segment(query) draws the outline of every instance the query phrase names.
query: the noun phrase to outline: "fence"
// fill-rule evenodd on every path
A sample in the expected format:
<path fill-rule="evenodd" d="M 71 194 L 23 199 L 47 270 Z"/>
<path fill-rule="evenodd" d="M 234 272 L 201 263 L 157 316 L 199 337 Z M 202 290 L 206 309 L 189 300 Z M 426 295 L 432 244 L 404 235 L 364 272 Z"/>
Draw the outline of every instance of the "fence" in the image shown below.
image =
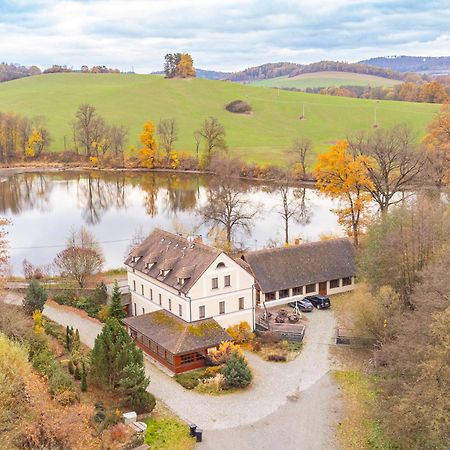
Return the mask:
<path fill-rule="evenodd" d="M 354 347 L 368 348 L 372 348 L 377 346 L 377 341 L 375 338 L 367 337 L 356 336 L 353 332 L 353 330 L 342 328 L 337 328 L 336 337 L 336 344 L 341 345 L 346 345 Z"/>

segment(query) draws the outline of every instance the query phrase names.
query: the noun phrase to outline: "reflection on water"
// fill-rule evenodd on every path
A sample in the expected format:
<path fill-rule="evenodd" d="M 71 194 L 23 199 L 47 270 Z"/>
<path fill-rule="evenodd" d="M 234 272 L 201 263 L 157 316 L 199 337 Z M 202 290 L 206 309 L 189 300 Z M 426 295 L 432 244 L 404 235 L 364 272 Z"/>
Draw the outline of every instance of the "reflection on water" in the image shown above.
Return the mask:
<path fill-rule="evenodd" d="M 207 200 L 211 180 L 208 176 L 180 174 L 129 172 L 56 172 L 52 173 L 26 173 L 13 175 L 0 180 L 0 215 L 5 216 L 12 221 L 9 234 L 13 272 L 17 274 L 21 272 L 21 263 L 25 257 L 34 264 L 48 264 L 64 244 L 69 231 L 82 225 L 87 226 L 102 244 L 108 268 L 120 266 L 133 235 L 141 227 L 146 235 L 156 226 L 167 229 L 199 230 L 206 240 L 208 229 L 196 212 Z M 274 185 L 237 180 L 236 183 L 247 199 L 260 206 L 258 217 L 254 220 L 251 235 L 238 230 L 235 235 L 235 241 L 245 248 L 261 248 L 269 242 L 283 242 L 284 226 L 280 213 L 281 197 Z M 316 240 L 323 234 L 342 234 L 335 215 L 330 210 L 337 206 L 335 202 L 320 195 L 314 189 L 303 188 L 293 190 L 292 195 L 297 198 L 301 206 L 300 220 L 289 223 L 291 239 Z"/>

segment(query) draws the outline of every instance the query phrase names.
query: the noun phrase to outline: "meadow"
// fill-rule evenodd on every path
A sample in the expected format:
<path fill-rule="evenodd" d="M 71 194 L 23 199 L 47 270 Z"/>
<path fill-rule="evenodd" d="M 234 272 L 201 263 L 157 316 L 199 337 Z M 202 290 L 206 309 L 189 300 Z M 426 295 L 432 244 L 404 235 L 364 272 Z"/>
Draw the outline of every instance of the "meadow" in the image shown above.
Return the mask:
<path fill-rule="evenodd" d="M 320 152 L 336 141 L 356 131 L 373 129 L 375 109 L 377 110 L 377 121 L 380 126 L 387 127 L 403 122 L 409 124 L 415 132 L 418 140 L 425 134 L 426 127 L 440 105 L 385 101 L 378 101 L 317 95 L 258 87 L 229 82 L 200 79 L 165 79 L 158 75 L 62 73 L 37 76 L 8 82 L 0 83 L 0 112 L 15 112 L 29 117 L 44 116 L 53 139 L 51 151 L 71 150 L 72 141 L 71 125 L 79 104 L 88 103 L 93 104 L 109 123 L 123 125 L 129 129 L 129 146 L 139 146 L 139 134 L 144 122 L 150 120 L 156 123 L 161 119 L 174 117 L 177 121 L 179 132 L 176 150 L 195 152 L 194 132 L 205 118 L 215 116 L 226 128 L 226 140 L 232 152 L 246 160 L 263 163 L 280 164 L 284 158 L 283 150 L 289 147 L 295 138 L 307 137 L 312 140 L 315 152 Z M 252 104 L 253 112 L 249 115 L 236 115 L 225 110 L 225 105 L 236 98 Z M 299 120 L 304 107 L 305 120 Z"/>
<path fill-rule="evenodd" d="M 291 88 L 301 89 L 312 88 L 339 87 L 340 86 L 359 86 L 364 87 L 368 86 L 375 87 L 381 86 L 388 87 L 401 83 L 401 81 L 365 74 L 342 72 L 331 71 L 327 72 L 306 73 L 293 77 L 289 77 L 285 76 L 262 80 L 251 83 L 256 86 L 268 87 Z"/>

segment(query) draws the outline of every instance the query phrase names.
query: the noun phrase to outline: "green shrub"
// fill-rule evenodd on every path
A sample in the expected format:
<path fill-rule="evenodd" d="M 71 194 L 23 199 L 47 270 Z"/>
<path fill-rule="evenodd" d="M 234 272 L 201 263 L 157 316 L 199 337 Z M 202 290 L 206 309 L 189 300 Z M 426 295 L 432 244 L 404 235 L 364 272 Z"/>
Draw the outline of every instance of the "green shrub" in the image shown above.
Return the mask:
<path fill-rule="evenodd" d="M 68 373 L 63 370 L 58 366 L 57 367 L 50 376 L 48 380 L 49 391 L 52 397 L 56 397 L 67 391 L 75 393 L 75 387 L 71 377 Z"/>
<path fill-rule="evenodd" d="M 63 327 L 60 325 L 48 319 L 47 318 L 44 322 L 44 329 L 46 334 L 54 337 L 60 341 L 60 342 L 64 342 L 65 337 L 64 334 Z"/>
<path fill-rule="evenodd" d="M 183 373 L 175 375 L 175 380 L 180 384 L 186 389 L 191 390 L 195 388 L 199 383 L 202 378 L 204 378 L 205 370 L 201 369 L 202 370 L 196 370 Z"/>
<path fill-rule="evenodd" d="M 75 291 L 69 289 L 53 295 L 53 300 L 58 303 L 62 305 L 72 305 L 75 303 L 76 295 Z"/>
<path fill-rule="evenodd" d="M 26 314 L 32 316 L 33 312 L 37 310 L 42 312 L 44 308 L 45 303 L 47 299 L 47 293 L 40 283 L 36 280 L 32 280 L 27 289 L 25 297 L 23 301 L 23 308 Z"/>
<path fill-rule="evenodd" d="M 142 391 L 133 397 L 132 403 L 128 403 L 130 407 L 139 414 L 152 412 L 156 404 L 156 399 L 153 394 L 147 391 Z"/>
<path fill-rule="evenodd" d="M 230 356 L 225 364 L 224 368 L 222 369 L 222 373 L 224 376 L 228 387 L 247 387 L 251 383 L 252 379 L 252 374 L 244 357 L 235 352 L 233 352 Z"/>
<path fill-rule="evenodd" d="M 32 361 L 33 368 L 39 372 L 40 374 L 50 378 L 53 373 L 58 369 L 58 364 L 53 354 L 50 349 L 46 348 L 35 354 L 34 353 Z"/>

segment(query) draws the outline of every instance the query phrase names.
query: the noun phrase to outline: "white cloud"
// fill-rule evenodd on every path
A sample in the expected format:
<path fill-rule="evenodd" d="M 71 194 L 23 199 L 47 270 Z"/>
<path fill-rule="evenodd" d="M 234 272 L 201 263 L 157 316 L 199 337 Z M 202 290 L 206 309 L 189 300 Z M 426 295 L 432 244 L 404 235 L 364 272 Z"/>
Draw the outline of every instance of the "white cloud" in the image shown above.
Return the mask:
<path fill-rule="evenodd" d="M 165 52 L 186 51 L 192 53 L 196 66 L 204 68 L 234 70 L 270 61 L 290 60 L 296 62 L 309 62 L 321 59 L 334 59 L 354 61 L 368 57 L 395 54 L 446 55 L 450 47 L 448 28 L 450 21 L 450 6 L 445 0 L 419 3 L 413 0 L 256 0 L 130 0 L 126 1 L 112 0 L 14 1 L 5 5 L 0 1 L 0 55 L 3 60 L 46 66 L 56 63 L 74 66 L 101 64 L 128 70 L 132 65 L 144 72 L 160 69 Z"/>

